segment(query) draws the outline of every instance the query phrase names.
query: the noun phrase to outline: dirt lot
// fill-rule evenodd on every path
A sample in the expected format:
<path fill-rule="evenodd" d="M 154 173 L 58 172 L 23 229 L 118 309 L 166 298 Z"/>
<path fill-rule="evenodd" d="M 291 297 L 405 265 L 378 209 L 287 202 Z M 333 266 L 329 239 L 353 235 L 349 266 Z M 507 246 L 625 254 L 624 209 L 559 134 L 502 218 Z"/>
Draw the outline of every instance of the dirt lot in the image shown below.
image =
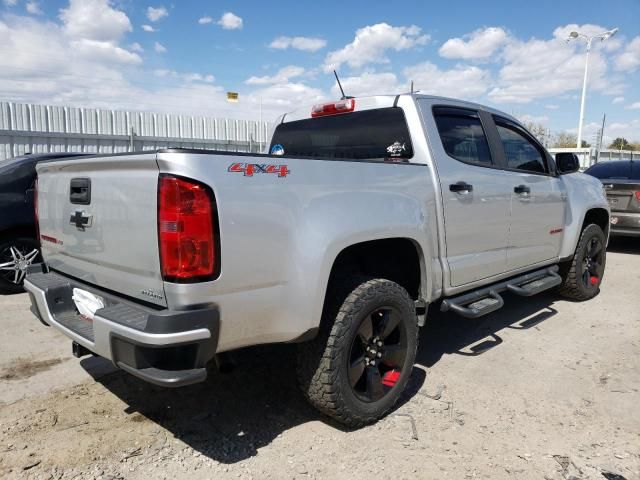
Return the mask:
<path fill-rule="evenodd" d="M 402 404 L 379 424 L 355 431 L 346 430 L 324 419 L 305 403 L 295 386 L 291 348 L 273 347 L 246 350 L 237 354 L 238 366 L 232 374 L 212 373 L 205 384 L 178 390 L 160 390 L 115 370 L 102 359 L 86 358 L 80 363 L 70 355 L 70 341 L 31 317 L 26 294 L 0 298 L 0 477 L 50 479 L 92 478 L 167 479 L 252 478 L 395 478 L 640 479 L 640 241 L 615 241 L 610 249 L 606 278 L 600 296 L 585 304 L 565 302 L 552 294 L 527 299 L 509 298 L 504 309 L 478 322 L 435 313 L 421 333 L 418 361 Z"/>

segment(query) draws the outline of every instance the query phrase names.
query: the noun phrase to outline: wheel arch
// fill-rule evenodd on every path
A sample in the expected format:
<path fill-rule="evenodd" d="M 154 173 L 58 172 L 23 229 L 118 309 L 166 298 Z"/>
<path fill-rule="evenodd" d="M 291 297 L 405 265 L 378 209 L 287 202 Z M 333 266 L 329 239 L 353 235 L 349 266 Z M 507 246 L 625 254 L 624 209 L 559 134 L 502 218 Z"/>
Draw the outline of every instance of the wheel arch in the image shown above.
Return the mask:
<path fill-rule="evenodd" d="M 604 232 L 606 237 L 608 237 L 610 225 L 610 217 L 609 213 L 606 209 L 602 208 L 590 208 L 586 213 L 582 225 L 581 231 L 583 231 L 585 227 L 591 224 L 595 224 L 599 226 Z"/>
<path fill-rule="evenodd" d="M 374 278 L 384 278 L 395 282 L 405 288 L 413 300 L 417 301 L 426 298 L 428 278 L 424 253 L 420 244 L 410 237 L 393 237 L 364 241 L 346 246 L 335 256 L 327 281 L 323 301 L 323 310 L 326 303 L 332 284 L 337 281 L 340 275 L 364 275 Z M 417 311 L 421 315 L 426 312 Z"/>
<path fill-rule="evenodd" d="M 2 242 L 7 238 L 11 238 L 17 236 L 24 236 L 33 238 L 38 243 L 40 243 L 37 238 L 37 233 L 35 227 L 21 226 L 15 226 L 7 228 L 0 229 L 0 242 Z"/>
<path fill-rule="evenodd" d="M 565 229 L 565 235 L 560 254 L 560 261 L 564 263 L 571 260 L 575 252 L 581 235 L 584 229 L 591 224 L 596 224 L 602 229 L 607 239 L 609 235 L 609 229 L 610 215 L 608 210 L 604 207 L 600 205 L 596 205 L 585 209 L 583 215 L 575 215 L 574 221 L 569 223 Z"/>

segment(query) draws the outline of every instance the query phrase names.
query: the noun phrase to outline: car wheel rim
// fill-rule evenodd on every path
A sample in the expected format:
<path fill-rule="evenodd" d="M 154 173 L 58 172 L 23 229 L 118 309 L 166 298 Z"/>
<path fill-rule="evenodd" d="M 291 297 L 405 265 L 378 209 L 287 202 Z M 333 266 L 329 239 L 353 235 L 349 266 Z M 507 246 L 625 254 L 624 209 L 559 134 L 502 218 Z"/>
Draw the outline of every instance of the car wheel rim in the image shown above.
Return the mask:
<path fill-rule="evenodd" d="M 407 332 L 400 312 L 392 307 L 380 307 L 365 317 L 361 322 L 352 343 L 347 367 L 350 387 L 357 398 L 366 402 L 375 402 L 388 395 L 398 381 L 404 370 L 407 356 Z"/>
<path fill-rule="evenodd" d="M 587 244 L 583 264 L 582 282 L 585 287 L 592 289 L 598 287 L 602 277 L 603 264 L 604 260 L 604 245 L 597 237 L 593 237 Z"/>
<path fill-rule="evenodd" d="M 30 245 L 17 243 L 9 246 L 0 252 L 0 277 L 9 282 L 18 285 L 22 283 L 25 277 L 28 267 L 35 261 L 39 254 L 39 250 L 34 248 Z"/>

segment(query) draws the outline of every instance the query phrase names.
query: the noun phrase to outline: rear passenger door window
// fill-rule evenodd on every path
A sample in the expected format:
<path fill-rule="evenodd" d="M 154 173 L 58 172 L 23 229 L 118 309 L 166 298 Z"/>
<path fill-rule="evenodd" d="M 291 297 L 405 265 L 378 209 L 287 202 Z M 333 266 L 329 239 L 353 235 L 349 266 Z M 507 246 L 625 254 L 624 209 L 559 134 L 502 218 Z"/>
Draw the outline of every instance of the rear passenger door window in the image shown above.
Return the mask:
<path fill-rule="evenodd" d="M 499 137 L 503 146 L 507 169 L 516 170 L 531 173 L 546 174 L 548 171 L 545 156 L 540 147 L 521 129 L 513 123 L 495 116 L 494 118 Z"/>
<path fill-rule="evenodd" d="M 447 107 L 435 107 L 433 111 L 440 138 L 445 151 L 449 156 L 462 162 L 484 166 L 492 166 L 493 164 L 488 142 L 478 113 L 472 110 Z"/>

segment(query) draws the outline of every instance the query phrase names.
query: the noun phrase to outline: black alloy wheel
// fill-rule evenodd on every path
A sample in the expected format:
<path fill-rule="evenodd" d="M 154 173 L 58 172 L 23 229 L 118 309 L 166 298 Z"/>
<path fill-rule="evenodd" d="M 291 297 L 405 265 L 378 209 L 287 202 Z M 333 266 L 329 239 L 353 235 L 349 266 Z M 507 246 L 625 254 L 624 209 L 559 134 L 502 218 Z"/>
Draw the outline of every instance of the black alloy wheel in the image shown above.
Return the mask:
<path fill-rule="evenodd" d="M 349 382 L 354 394 L 360 399 L 367 402 L 376 402 L 386 395 L 394 387 L 404 368 L 407 354 L 407 333 L 399 311 L 391 306 L 379 308 L 365 317 L 362 321 L 352 343 L 348 366 Z"/>
<path fill-rule="evenodd" d="M 583 272 L 581 277 L 584 287 L 592 289 L 597 289 L 601 280 L 604 268 L 604 254 L 605 248 L 600 238 L 594 236 L 589 241 L 585 250 L 585 253 L 582 265 Z"/>

